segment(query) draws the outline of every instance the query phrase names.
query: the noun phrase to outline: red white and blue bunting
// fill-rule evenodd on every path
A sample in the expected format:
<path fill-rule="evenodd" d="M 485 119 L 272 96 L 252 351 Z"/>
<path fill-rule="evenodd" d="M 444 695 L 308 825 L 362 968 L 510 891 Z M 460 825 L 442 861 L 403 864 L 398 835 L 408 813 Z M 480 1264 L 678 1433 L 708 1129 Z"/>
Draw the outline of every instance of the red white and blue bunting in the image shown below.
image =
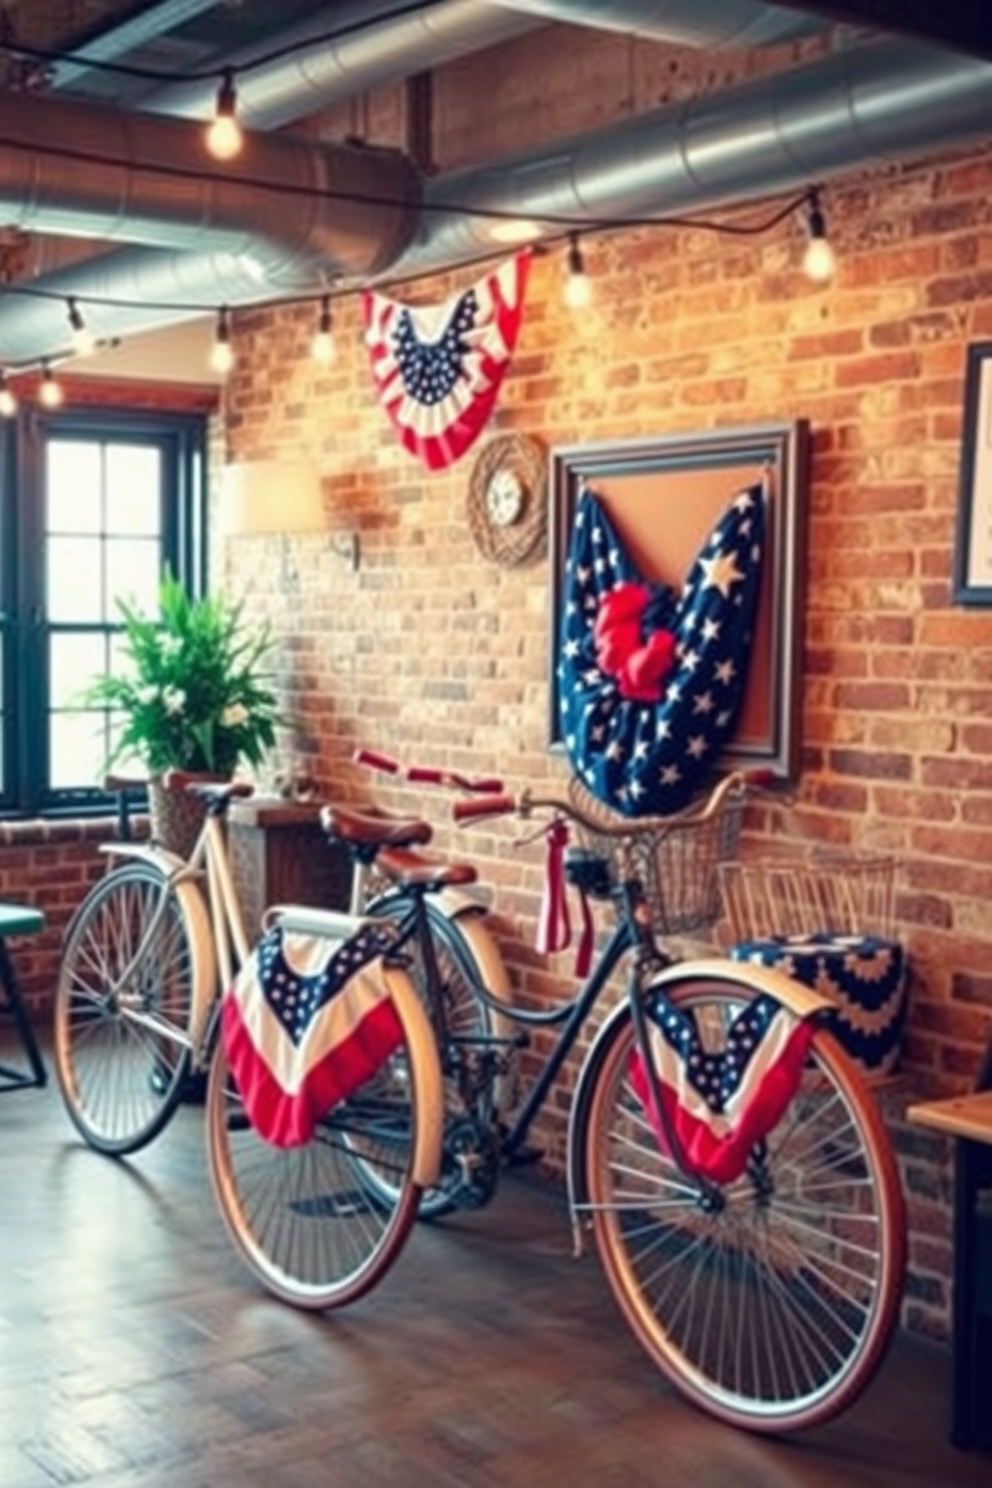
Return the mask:
<path fill-rule="evenodd" d="M 488 421 L 519 334 L 530 255 L 524 251 L 440 306 L 408 306 L 370 289 L 363 292 L 362 303 L 373 378 L 382 405 L 396 429 L 402 445 L 431 471 L 449 467 L 471 447 Z"/>

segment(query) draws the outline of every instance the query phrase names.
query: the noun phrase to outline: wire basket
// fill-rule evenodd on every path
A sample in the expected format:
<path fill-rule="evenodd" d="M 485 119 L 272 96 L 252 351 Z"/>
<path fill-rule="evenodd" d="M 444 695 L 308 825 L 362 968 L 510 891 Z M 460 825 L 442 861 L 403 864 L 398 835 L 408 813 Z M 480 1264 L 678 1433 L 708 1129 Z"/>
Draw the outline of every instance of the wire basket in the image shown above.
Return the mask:
<path fill-rule="evenodd" d="M 731 940 L 737 942 L 761 940 L 778 935 L 795 936 L 825 934 L 854 937 L 871 933 L 890 939 L 894 932 L 894 894 L 895 860 L 889 856 L 809 846 L 749 862 L 722 863 L 719 869 L 720 888 Z"/>
<path fill-rule="evenodd" d="M 569 796 L 585 815 L 603 822 L 602 832 L 575 826 L 582 847 L 607 861 L 613 885 L 636 879 L 643 887 L 654 933 L 660 937 L 686 935 L 714 925 L 723 911 L 718 866 L 736 855 L 745 801 L 744 788 L 733 788 L 705 815 L 707 798 L 674 817 L 627 818 L 605 806 L 576 778 L 569 785 Z"/>

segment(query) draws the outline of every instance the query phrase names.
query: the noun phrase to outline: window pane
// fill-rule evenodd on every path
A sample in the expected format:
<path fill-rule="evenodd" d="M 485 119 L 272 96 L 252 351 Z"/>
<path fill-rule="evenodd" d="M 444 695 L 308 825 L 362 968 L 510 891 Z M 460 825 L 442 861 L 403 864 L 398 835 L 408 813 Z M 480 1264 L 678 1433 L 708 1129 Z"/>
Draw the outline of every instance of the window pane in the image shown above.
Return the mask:
<path fill-rule="evenodd" d="M 105 618 L 101 579 L 102 571 L 100 538 L 73 538 L 49 537 L 47 545 L 47 614 L 52 621 L 78 621 L 99 622 Z"/>
<path fill-rule="evenodd" d="M 156 611 L 161 574 L 161 548 L 157 539 L 108 540 L 106 547 L 107 573 L 107 590 L 109 598 L 109 620 L 119 624 L 121 617 L 114 600 L 122 598 L 149 615 Z"/>
<path fill-rule="evenodd" d="M 158 448 L 145 445 L 107 445 L 106 450 L 106 523 L 108 532 L 123 535 L 144 535 L 158 538 L 161 526 L 161 508 L 162 458 Z"/>
<path fill-rule="evenodd" d="M 96 786 L 102 781 L 107 753 L 106 715 L 95 712 L 63 712 L 50 715 L 50 785 L 55 790 Z"/>
<path fill-rule="evenodd" d="M 69 440 L 51 439 L 46 443 L 47 461 L 47 527 L 49 532 L 70 533 L 100 532 L 103 520 L 101 493 L 102 486 L 101 447 L 98 443 Z"/>
<path fill-rule="evenodd" d="M 51 704 L 52 708 L 65 708 L 79 703 L 82 692 L 96 676 L 103 673 L 106 667 L 107 639 L 103 634 L 53 634 L 50 643 L 50 684 Z"/>

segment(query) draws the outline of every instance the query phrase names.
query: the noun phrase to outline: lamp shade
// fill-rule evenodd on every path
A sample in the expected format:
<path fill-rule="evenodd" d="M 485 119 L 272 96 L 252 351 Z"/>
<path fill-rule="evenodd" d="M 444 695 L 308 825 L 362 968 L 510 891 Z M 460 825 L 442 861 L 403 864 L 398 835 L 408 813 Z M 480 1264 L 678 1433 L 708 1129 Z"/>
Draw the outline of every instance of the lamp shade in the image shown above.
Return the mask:
<path fill-rule="evenodd" d="M 255 535 L 323 530 L 326 525 L 320 475 L 316 466 L 306 462 L 249 461 L 230 463 L 223 468 L 218 512 L 218 523 L 221 533 L 230 536 Z"/>

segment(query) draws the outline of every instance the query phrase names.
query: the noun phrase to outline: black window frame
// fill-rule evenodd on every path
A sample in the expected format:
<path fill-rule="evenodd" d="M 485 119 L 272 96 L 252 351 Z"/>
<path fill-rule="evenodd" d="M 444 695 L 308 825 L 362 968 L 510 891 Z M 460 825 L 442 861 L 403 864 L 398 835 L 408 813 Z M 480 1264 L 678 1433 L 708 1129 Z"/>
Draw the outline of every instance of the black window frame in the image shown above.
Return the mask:
<path fill-rule="evenodd" d="M 45 448 L 47 439 L 62 437 L 111 442 L 156 443 L 163 454 L 162 559 L 197 597 L 205 592 L 208 567 L 206 511 L 208 416 L 203 413 L 125 409 L 100 405 L 48 411 L 31 409 L 6 422 L 0 443 L 0 653 L 3 693 L 2 747 L 5 766 L 0 784 L 0 817 L 42 817 L 106 813 L 112 800 L 99 786 L 55 790 L 50 786 L 48 636 L 46 583 Z"/>

